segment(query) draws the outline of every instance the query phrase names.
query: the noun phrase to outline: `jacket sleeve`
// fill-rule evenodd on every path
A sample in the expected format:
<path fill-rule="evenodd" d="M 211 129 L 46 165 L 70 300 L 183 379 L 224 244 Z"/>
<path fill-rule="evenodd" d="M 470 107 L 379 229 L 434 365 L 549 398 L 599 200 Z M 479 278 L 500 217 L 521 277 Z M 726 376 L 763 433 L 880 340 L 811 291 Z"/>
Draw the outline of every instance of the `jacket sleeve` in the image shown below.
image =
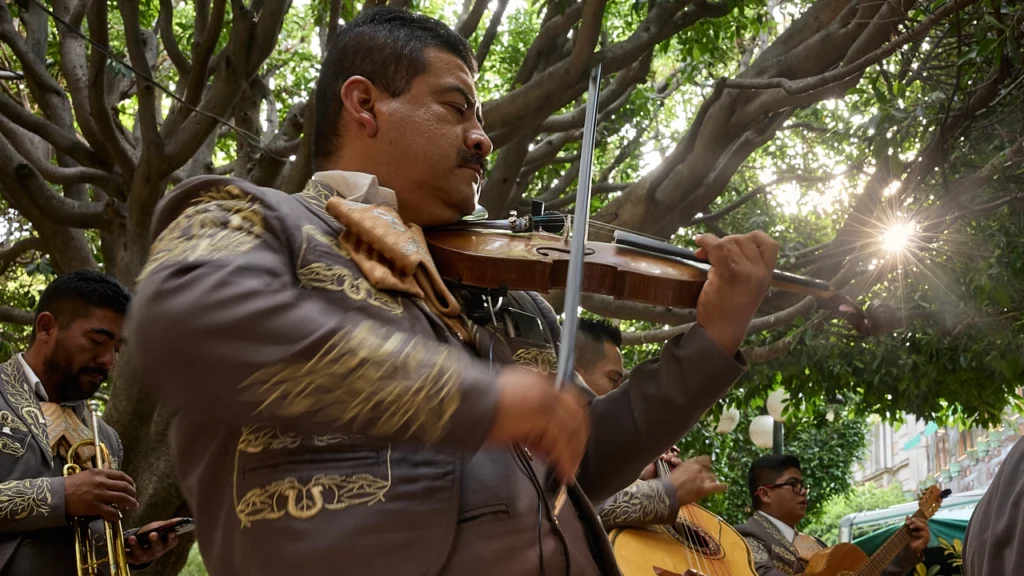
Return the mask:
<path fill-rule="evenodd" d="M 193 418 L 230 425 L 275 424 L 305 435 L 333 432 L 400 441 L 409 440 L 473 451 L 483 443 L 492 421 L 498 393 L 486 365 L 455 347 L 396 329 L 387 312 L 371 311 L 366 299 L 379 295 L 347 261 L 346 297 L 328 301 L 298 284 L 293 246 L 288 243 L 287 226 L 296 226 L 243 185 L 208 179 L 183 183 L 175 193 L 196 198 L 155 240 L 131 307 L 129 329 L 151 388 L 170 408 L 188 411 Z M 191 187 L 204 186 L 199 195 Z"/>
<path fill-rule="evenodd" d="M 673 524 L 676 519 L 679 509 L 674 487 L 668 479 L 654 479 L 650 480 L 639 480 L 595 507 L 606 531 L 618 528 Z"/>
<path fill-rule="evenodd" d="M 666 343 L 659 358 L 650 360 L 633 368 L 628 382 L 612 392 L 594 400 L 590 406 L 592 424 L 588 447 L 577 478 L 579 485 L 592 501 L 604 499 L 632 483 L 639 475 L 644 467 L 677 442 L 717 400 L 721 398 L 747 368 L 741 354 L 730 356 L 711 340 L 699 325 Z"/>
<path fill-rule="evenodd" d="M 789 576 L 784 572 L 780 571 L 771 560 L 771 553 L 766 544 L 758 538 L 751 536 L 743 536 L 751 550 L 754 561 L 756 572 L 758 576 Z"/>
<path fill-rule="evenodd" d="M 40 478 L 15 480 L 0 483 L 0 534 L 21 533 L 50 528 L 68 526 L 65 511 L 64 477 Z"/>

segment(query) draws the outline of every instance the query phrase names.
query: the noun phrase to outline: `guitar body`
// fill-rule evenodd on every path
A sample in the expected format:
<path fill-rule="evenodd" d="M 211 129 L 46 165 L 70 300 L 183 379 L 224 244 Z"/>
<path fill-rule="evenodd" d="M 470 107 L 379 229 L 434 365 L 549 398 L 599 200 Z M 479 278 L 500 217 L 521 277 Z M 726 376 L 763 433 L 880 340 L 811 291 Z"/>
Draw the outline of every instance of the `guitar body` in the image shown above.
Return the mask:
<path fill-rule="evenodd" d="M 659 526 L 646 529 L 629 528 L 613 530 L 609 536 L 617 563 L 623 576 L 650 576 L 654 574 L 700 576 L 756 576 L 751 552 L 743 537 L 725 521 L 698 505 L 690 504 L 681 508 L 674 526 Z"/>
<path fill-rule="evenodd" d="M 842 543 L 821 551 L 813 555 L 808 562 L 802 576 L 853 576 L 868 562 L 869 558 L 859 547 L 848 543 Z"/>

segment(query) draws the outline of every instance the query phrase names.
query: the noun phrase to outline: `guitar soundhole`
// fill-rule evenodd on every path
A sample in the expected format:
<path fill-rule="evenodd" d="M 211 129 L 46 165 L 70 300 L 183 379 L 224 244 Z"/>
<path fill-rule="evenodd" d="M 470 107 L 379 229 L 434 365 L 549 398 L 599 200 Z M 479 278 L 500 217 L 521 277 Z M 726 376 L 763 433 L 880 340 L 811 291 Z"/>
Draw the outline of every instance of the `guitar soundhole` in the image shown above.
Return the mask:
<path fill-rule="evenodd" d="M 695 552 L 707 558 L 720 558 L 724 556 L 722 546 L 715 540 L 711 534 L 699 526 L 679 517 L 674 525 L 666 530 L 673 539 Z"/>

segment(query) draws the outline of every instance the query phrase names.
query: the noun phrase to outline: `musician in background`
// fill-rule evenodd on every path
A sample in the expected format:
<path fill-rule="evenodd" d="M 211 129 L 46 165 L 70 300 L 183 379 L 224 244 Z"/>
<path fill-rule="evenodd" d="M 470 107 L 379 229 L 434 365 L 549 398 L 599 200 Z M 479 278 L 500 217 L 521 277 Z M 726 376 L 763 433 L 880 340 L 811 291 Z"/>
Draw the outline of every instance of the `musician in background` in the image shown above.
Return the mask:
<path fill-rule="evenodd" d="M 736 530 L 744 537 L 751 549 L 759 576 L 801 575 L 805 568 L 807 559 L 826 547 L 822 541 L 812 536 L 798 532 L 796 527 L 806 514 L 808 487 L 804 481 L 798 457 L 789 455 L 765 455 L 754 461 L 749 471 L 748 482 L 754 514 L 746 523 L 736 526 Z M 908 517 L 907 524 L 912 534 L 909 546 L 898 555 L 882 573 L 887 576 L 905 576 L 921 561 L 923 551 L 930 539 L 930 532 L 926 521 Z"/>
<path fill-rule="evenodd" d="M 474 83 L 474 52 L 464 38 L 438 20 L 397 8 L 369 8 L 339 29 L 325 55 L 316 90 L 312 152 L 315 174 L 303 192 L 292 195 L 230 178 L 204 176 L 185 181 L 163 199 L 154 216 L 155 241 L 140 279 L 129 325 L 146 383 L 171 414 L 171 450 L 210 576 L 300 574 L 307 576 L 350 574 L 424 574 L 512 576 L 617 574 L 614 557 L 588 498 L 605 499 L 627 485 L 726 392 L 746 367 L 739 350 L 751 318 L 766 293 L 779 246 L 763 233 L 696 239 L 712 268 L 697 305 L 697 327 L 666 344 L 660 358 L 633 368 L 630 383 L 584 407 L 574 389 L 553 389 L 555 313 L 534 294 L 512 291 L 499 297 L 441 282 L 420 228 L 455 224 L 474 212 L 485 159 L 492 152 Z M 555 518 L 548 481 L 572 480 L 565 505 Z"/>
<path fill-rule="evenodd" d="M 659 458 L 670 472 L 667 477 L 658 478 L 656 462 L 649 464 L 642 472 L 639 479 L 610 498 L 594 504 L 606 531 L 618 528 L 674 524 L 681 506 L 699 501 L 708 495 L 726 491 L 726 485 L 719 483 L 711 470 L 710 457 L 703 456 L 684 461 L 679 460 L 677 447 L 673 446 Z M 603 396 L 619 388 L 625 374 L 621 352 L 622 335 L 619 328 L 604 320 L 580 318 L 574 356 L 576 372 L 595 396 Z"/>
<path fill-rule="evenodd" d="M 7 576 L 71 576 L 76 574 L 75 540 L 69 517 L 99 517 L 109 520 L 118 520 L 119 511 L 137 508 L 135 483 L 124 473 L 114 469 L 94 469 L 91 462 L 80 460 L 83 471 L 65 478 L 62 471 L 69 448 L 80 440 L 93 439 L 92 420 L 85 402 L 94 395 L 113 367 L 123 340 L 122 324 L 131 295 L 113 279 L 97 272 L 85 270 L 61 275 L 45 288 L 36 306 L 29 348 L 0 365 L 0 528 L 0 574 Z M 126 531 L 128 560 L 138 570 L 178 544 L 173 533 L 166 544 L 153 535 L 150 550 L 142 550 L 132 531 Z M 122 461 L 122 447 L 116 431 L 97 417 L 100 441 L 109 448 L 113 468 Z M 97 522 L 93 533 L 102 534 L 102 523 Z M 164 524 L 157 522 L 143 527 L 148 530 Z M 81 448 L 76 454 L 76 461 L 84 454 Z"/>
<path fill-rule="evenodd" d="M 973 512 L 965 535 L 963 547 L 963 560 L 964 574 L 970 576 L 1002 576 L 1024 574 L 1024 440 L 1018 440 L 1004 459 L 995 477 Z"/>

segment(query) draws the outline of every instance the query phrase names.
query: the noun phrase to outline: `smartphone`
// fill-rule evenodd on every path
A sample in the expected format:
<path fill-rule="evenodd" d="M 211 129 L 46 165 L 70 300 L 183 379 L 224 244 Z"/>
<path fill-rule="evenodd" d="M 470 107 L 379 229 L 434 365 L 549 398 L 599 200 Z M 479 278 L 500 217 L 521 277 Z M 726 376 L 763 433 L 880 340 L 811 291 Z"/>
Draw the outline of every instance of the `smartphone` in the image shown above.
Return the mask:
<path fill-rule="evenodd" d="M 169 534 L 173 533 L 179 535 L 193 531 L 195 527 L 193 520 L 190 518 L 183 518 L 172 524 L 167 524 L 160 527 L 143 532 L 139 532 L 134 535 L 137 539 L 141 548 L 145 550 L 150 548 L 151 544 L 149 536 L 153 533 L 158 534 L 161 540 L 165 542 L 167 541 Z"/>

